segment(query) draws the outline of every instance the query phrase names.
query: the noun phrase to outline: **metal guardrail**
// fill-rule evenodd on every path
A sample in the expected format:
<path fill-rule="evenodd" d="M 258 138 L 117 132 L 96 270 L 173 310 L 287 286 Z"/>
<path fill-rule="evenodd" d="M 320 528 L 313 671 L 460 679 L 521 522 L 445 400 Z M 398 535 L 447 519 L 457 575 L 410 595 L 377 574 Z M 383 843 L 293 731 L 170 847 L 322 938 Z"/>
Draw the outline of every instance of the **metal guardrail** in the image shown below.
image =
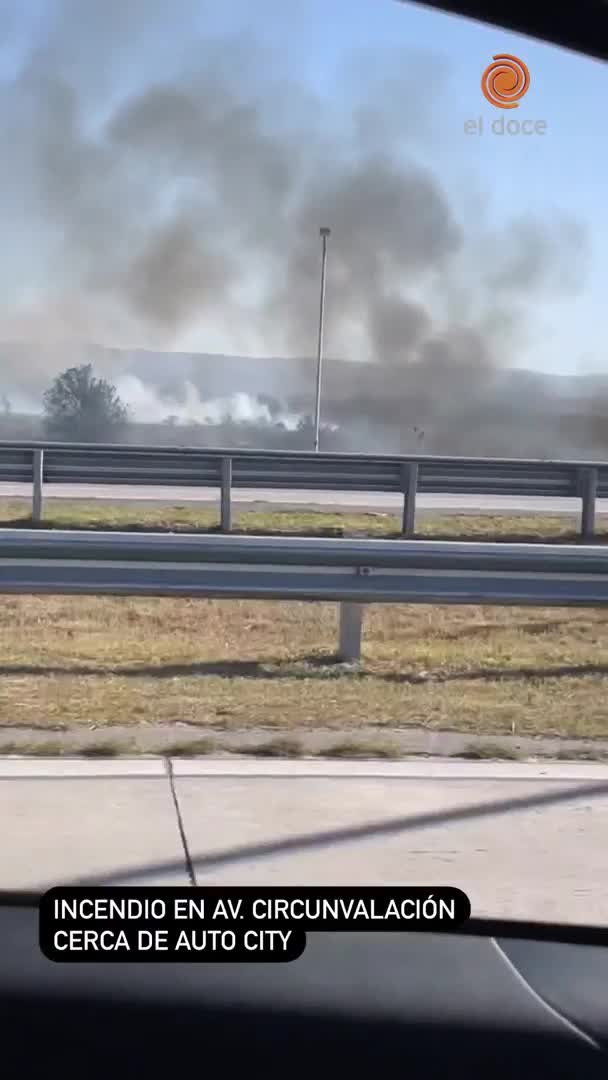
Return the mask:
<path fill-rule="evenodd" d="M 414 531 L 417 493 L 581 498 L 581 536 L 590 537 L 594 530 L 596 497 L 608 497 L 608 463 L 511 459 L 454 458 L 418 455 L 412 457 L 272 451 L 54 443 L 0 442 L 0 481 L 33 483 L 33 518 L 38 522 L 42 517 L 44 485 L 57 483 L 97 485 L 180 486 L 220 489 L 222 531 L 231 531 L 231 499 L 234 488 L 251 488 L 348 491 L 401 494 L 403 498 L 402 533 L 409 537 Z"/>
<path fill-rule="evenodd" d="M 341 603 L 340 658 L 352 660 L 360 658 L 362 606 L 369 603 L 421 603 L 571 606 L 591 607 L 608 605 L 608 549 L 593 546 L 357 540 L 133 534 L 26 530 L 1 530 L 0 535 L 0 593 L 211 597 L 311 601 L 336 601 Z"/>

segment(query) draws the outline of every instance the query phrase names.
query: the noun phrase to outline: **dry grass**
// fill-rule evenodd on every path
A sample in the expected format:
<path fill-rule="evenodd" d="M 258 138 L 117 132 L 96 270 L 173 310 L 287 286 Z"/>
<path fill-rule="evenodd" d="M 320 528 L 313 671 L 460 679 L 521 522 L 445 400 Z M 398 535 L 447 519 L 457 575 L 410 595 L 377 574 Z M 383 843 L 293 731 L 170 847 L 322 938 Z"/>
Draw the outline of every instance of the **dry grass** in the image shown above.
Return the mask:
<path fill-rule="evenodd" d="M 116 529 L 132 531 L 213 532 L 219 529 L 218 510 L 193 503 L 160 505 L 141 503 L 48 499 L 45 504 L 43 528 Z M 444 514 L 420 511 L 417 520 L 417 536 L 443 539 L 488 539 L 506 541 L 548 540 L 554 542 L 577 542 L 577 515 Z M 387 538 L 400 536 L 400 520 L 397 514 L 276 510 L 244 511 L 233 513 L 233 532 L 238 533 L 342 536 L 356 534 Z M 30 503 L 25 499 L 0 500 L 0 527 L 32 527 Z M 604 543 L 608 535 L 606 523 L 598 518 L 596 541 Z"/>
<path fill-rule="evenodd" d="M 394 742 L 374 740 L 360 740 L 352 737 L 339 740 L 332 744 L 323 751 L 323 756 L 330 758 L 343 758 L 347 759 L 360 758 L 395 758 L 400 756 L 400 749 Z"/>
<path fill-rule="evenodd" d="M 204 736 L 208 729 L 230 731 L 263 727 L 278 736 L 298 727 L 354 733 L 363 725 L 381 728 L 425 727 L 495 735 L 512 733 L 598 736 L 608 732 L 606 696 L 608 664 L 607 616 L 600 611 L 484 607 L 374 606 L 368 610 L 364 626 L 364 654 L 361 672 L 347 672 L 332 660 L 338 628 L 335 605 L 240 601 L 124 598 L 0 597 L 0 724 L 5 728 L 30 727 L 53 731 L 180 723 L 192 724 L 191 735 Z"/>
<path fill-rule="evenodd" d="M 510 760 L 515 761 L 519 760 L 521 756 L 516 749 L 496 742 L 485 742 L 483 743 L 471 744 L 452 756 L 462 759 L 473 760 Z"/>
<path fill-rule="evenodd" d="M 70 733 L 70 740 L 93 726 L 104 736 L 90 754 L 113 747 L 112 729 L 188 724 L 192 739 L 163 745 L 163 752 L 207 753 L 214 749 L 217 733 L 267 729 L 269 740 L 257 753 L 297 755 L 294 730 L 336 730 L 335 754 L 345 753 L 361 727 L 377 728 L 376 749 L 389 728 L 449 729 L 484 736 L 549 734 L 594 737 L 608 734 L 608 709 L 604 702 L 608 681 L 607 616 L 601 611 L 487 607 L 374 606 L 365 613 L 363 667 L 356 673 L 334 663 L 338 616 L 335 605 L 244 601 L 118 598 L 0 597 L 0 722 L 6 740 L 15 728 Z M 190 505 L 164 506 L 56 501 L 47 503 L 45 526 L 209 530 L 216 522 L 215 511 Z M 572 540 L 573 518 L 442 515 L 420 517 L 420 536 Z M 389 535 L 399 528 L 397 519 L 389 516 L 276 512 L 240 514 L 243 531 Z M 29 524 L 27 503 L 17 500 L 0 503 L 0 524 Z"/>
<path fill-rule="evenodd" d="M 296 738 L 285 735 L 252 745 L 250 744 L 239 748 L 238 746 L 233 749 L 237 753 L 242 752 L 253 756 L 262 757 L 270 757 L 291 758 L 300 756 L 304 753 L 302 742 Z"/>
<path fill-rule="evenodd" d="M 218 748 L 216 740 L 208 737 L 199 737 L 199 738 L 184 740 L 177 740 L 173 743 L 166 744 L 162 748 L 153 746 L 149 749 L 151 753 L 161 753 L 165 756 L 169 757 L 182 756 L 204 756 L 215 752 Z"/>

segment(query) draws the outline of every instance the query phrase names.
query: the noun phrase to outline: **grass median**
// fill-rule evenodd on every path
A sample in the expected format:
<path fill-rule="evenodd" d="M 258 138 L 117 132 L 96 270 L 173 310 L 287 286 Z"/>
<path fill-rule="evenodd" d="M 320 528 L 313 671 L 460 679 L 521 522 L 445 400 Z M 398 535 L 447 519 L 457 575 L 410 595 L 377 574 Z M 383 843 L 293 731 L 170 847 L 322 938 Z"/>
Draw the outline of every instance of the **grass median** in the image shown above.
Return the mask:
<path fill-rule="evenodd" d="M 163 504 L 124 501 L 47 499 L 41 528 L 211 533 L 219 531 L 218 511 L 207 504 L 185 503 Z M 571 543 L 580 541 L 577 515 L 444 513 L 423 510 L 418 513 L 416 535 L 421 538 L 475 540 Z M 262 535 L 343 536 L 353 535 L 386 538 L 399 538 L 400 520 L 398 513 L 350 513 L 339 509 L 307 510 L 264 508 L 237 510 L 233 513 L 233 533 Z M 0 499 L 0 527 L 32 528 L 30 502 L 24 499 Z M 608 536 L 608 522 L 600 517 L 597 524 L 595 542 L 604 544 Z"/>
<path fill-rule="evenodd" d="M 550 736 L 598 739 L 608 736 L 606 614 L 596 610 L 509 608 L 480 606 L 372 605 L 365 611 L 363 661 L 356 671 L 336 662 L 337 605 L 281 602 L 170 599 L 0 596 L 0 750 L 71 746 L 87 735 L 90 754 L 135 746 L 128 736 L 149 733 L 148 749 L 161 732 L 171 752 L 202 753 L 226 746 L 264 755 L 293 756 L 309 736 L 324 732 L 333 756 L 355 756 L 366 748 L 372 756 L 391 756 L 395 732 L 459 732 L 465 738 L 487 738 L 489 747 L 505 736 Z M 204 529 L 213 528 L 214 511 L 197 508 L 66 502 L 48 507 L 46 527 Z M 387 536 L 396 531 L 397 519 L 383 516 L 270 512 L 239 515 L 242 531 Z M 518 539 L 572 539 L 572 522 L 562 518 L 430 515 L 421 519 L 420 535 L 497 538 L 497 527 L 516 526 Z M 27 511 L 16 502 L 0 505 L 0 524 L 27 522 Z M 469 756 L 490 756 L 480 749 Z"/>
<path fill-rule="evenodd" d="M 597 738 L 608 734 L 606 616 L 597 611 L 435 606 L 371 606 L 365 615 L 363 664 L 357 672 L 334 662 L 337 614 L 334 605 L 267 602 L 121 598 L 1 597 L 0 602 L 0 744 L 18 730 L 76 732 L 163 727 L 185 736 L 256 731 L 275 735 L 322 729 L 352 736 L 364 729 L 377 734 L 412 728 L 489 736 L 541 734 Z"/>

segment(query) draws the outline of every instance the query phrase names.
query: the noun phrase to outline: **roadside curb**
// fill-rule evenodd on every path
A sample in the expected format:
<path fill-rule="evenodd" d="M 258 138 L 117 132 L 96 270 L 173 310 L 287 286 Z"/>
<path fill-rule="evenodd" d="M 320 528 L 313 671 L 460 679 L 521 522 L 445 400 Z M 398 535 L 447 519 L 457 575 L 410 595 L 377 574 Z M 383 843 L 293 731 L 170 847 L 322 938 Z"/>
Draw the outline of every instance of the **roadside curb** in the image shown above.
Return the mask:
<path fill-rule="evenodd" d="M 230 758 L 170 758 L 174 777 L 209 778 L 238 777 L 290 779 L 319 777 L 324 779 L 365 778 L 416 780 L 465 780 L 584 781 L 608 780 L 608 763 L 576 762 L 516 762 L 451 760 L 437 759 L 390 761 L 372 760 L 337 760 L 318 758 L 291 760 L 264 760 L 231 756 Z M 106 779 L 111 777 L 136 779 L 167 778 L 167 759 L 162 757 L 96 759 L 70 758 L 41 758 L 15 757 L 0 758 L 0 780 L 21 779 Z"/>

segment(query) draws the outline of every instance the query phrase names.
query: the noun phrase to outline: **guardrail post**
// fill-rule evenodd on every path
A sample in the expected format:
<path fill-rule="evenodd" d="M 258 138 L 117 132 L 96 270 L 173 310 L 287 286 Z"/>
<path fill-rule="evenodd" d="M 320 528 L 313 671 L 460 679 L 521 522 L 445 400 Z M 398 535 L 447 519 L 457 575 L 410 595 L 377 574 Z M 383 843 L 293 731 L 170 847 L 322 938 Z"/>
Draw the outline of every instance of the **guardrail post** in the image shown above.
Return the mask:
<path fill-rule="evenodd" d="M 584 538 L 591 538 L 594 534 L 596 503 L 596 499 L 598 479 L 598 472 L 597 468 L 587 468 L 580 471 L 580 487 L 582 503 L 581 520 L 581 536 Z"/>
<path fill-rule="evenodd" d="M 361 658 L 363 604 L 354 602 L 341 602 L 339 613 L 339 659 L 344 662 L 351 663 L 358 663 Z"/>
<path fill-rule="evenodd" d="M 44 450 L 34 450 L 33 455 L 33 490 L 32 513 L 32 519 L 34 523 L 40 523 L 42 519 L 43 503 L 43 474 Z"/>
<path fill-rule="evenodd" d="M 416 498 L 418 479 L 418 464 L 414 462 L 404 464 L 402 471 L 402 489 L 404 497 L 403 505 L 402 528 L 402 534 L 406 536 L 410 536 L 414 534 L 415 528 Z"/>
<path fill-rule="evenodd" d="M 221 464 L 221 530 L 225 533 L 230 533 L 232 528 L 232 515 L 231 498 L 232 476 L 232 458 L 223 458 Z"/>

